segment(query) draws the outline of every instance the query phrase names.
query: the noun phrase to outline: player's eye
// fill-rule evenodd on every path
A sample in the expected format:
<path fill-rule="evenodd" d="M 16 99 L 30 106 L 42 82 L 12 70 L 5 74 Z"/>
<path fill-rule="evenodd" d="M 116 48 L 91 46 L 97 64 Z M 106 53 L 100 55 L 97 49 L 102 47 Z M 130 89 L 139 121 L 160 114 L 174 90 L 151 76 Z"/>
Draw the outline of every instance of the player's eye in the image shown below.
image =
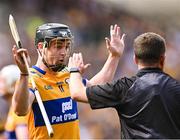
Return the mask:
<path fill-rule="evenodd" d="M 68 41 L 66 44 L 66 49 L 70 49 L 71 45 L 70 41 L 69 43 Z"/>
<path fill-rule="evenodd" d="M 63 46 L 63 42 L 57 42 L 56 45 L 57 48 L 61 48 Z"/>

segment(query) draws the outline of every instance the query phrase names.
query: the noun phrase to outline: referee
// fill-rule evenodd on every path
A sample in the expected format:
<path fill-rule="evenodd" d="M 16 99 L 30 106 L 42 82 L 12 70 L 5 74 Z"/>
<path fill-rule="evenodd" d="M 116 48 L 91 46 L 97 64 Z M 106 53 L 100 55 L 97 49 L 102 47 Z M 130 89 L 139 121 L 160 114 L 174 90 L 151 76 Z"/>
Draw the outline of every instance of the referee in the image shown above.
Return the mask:
<path fill-rule="evenodd" d="M 165 60 L 165 52 L 166 44 L 164 38 L 157 34 L 150 32 L 141 35 L 137 37 L 134 41 L 134 60 L 138 67 L 138 71 L 136 75 L 129 78 L 125 77 L 111 83 L 107 83 L 103 85 L 97 85 L 89 87 L 85 87 L 82 83 L 81 73 L 77 72 L 71 73 L 70 78 L 70 90 L 72 98 L 78 101 L 83 102 L 89 103 L 92 109 L 97 109 L 111 107 L 115 108 L 117 110 L 121 125 L 122 133 L 122 138 L 130 139 L 133 138 L 141 139 L 146 138 L 150 139 L 159 138 L 163 139 L 170 138 L 180 138 L 180 83 L 164 72 L 163 71 L 164 64 Z M 69 67 L 72 68 L 73 67 L 80 68 L 81 60 L 76 58 L 72 57 L 69 62 Z"/>

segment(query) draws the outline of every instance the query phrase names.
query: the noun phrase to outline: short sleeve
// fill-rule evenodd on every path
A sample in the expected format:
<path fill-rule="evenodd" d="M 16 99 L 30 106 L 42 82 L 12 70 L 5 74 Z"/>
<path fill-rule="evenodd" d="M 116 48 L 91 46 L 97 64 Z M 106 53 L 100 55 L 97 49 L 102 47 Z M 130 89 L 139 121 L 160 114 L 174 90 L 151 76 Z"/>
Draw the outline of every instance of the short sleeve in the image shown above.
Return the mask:
<path fill-rule="evenodd" d="M 122 103 L 123 98 L 125 95 L 130 86 L 131 86 L 133 82 L 131 79 L 125 78 L 123 78 L 118 80 L 111 83 L 107 83 L 103 85 L 98 85 L 89 87 L 86 89 L 86 93 L 88 98 L 88 100 L 92 109 L 96 109 L 110 107 L 115 107 Z"/>

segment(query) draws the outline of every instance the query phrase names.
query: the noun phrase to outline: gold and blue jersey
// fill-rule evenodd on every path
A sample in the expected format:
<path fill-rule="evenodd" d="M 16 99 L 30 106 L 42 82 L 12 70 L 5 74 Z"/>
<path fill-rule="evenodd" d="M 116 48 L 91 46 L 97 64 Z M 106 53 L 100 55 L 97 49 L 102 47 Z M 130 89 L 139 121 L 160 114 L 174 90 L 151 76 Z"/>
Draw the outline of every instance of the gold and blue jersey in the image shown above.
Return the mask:
<path fill-rule="evenodd" d="M 7 139 L 14 139 L 18 138 L 16 136 L 16 128 L 19 127 L 27 127 L 27 116 L 17 116 L 14 112 L 12 108 L 13 107 L 11 107 L 8 114 L 7 120 L 5 126 L 5 134 Z"/>
<path fill-rule="evenodd" d="M 79 139 L 79 124 L 77 107 L 77 103 L 73 100 L 71 99 L 70 94 L 68 82 L 69 82 L 69 78 L 70 74 L 66 68 L 60 72 L 54 73 L 48 72 L 42 71 L 39 67 L 35 66 L 34 65 L 31 69 L 31 73 L 36 84 L 36 87 L 39 92 L 49 119 L 54 131 L 54 134 L 53 139 Z M 37 102 L 35 100 L 32 105 L 32 109 L 30 111 L 29 115 L 28 124 L 30 135 L 30 139 L 45 139 L 49 138 L 48 135 L 47 131 L 41 112 Z M 34 90 L 30 82 L 29 83 L 29 87 L 32 92 L 30 93 L 31 95 Z"/>

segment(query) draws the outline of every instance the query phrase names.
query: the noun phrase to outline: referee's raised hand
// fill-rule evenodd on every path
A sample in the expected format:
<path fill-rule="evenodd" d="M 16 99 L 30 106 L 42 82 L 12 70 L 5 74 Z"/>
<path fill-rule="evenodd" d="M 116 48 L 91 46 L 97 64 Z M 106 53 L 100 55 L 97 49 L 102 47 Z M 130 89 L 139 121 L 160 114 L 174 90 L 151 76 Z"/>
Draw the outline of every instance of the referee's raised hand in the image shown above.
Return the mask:
<path fill-rule="evenodd" d="M 120 57 L 123 53 L 125 44 L 124 46 L 124 40 L 125 34 L 122 34 L 121 36 L 121 31 L 120 27 L 116 24 L 113 26 L 112 24 L 110 27 L 110 39 L 107 37 L 105 38 L 106 42 L 106 46 L 109 52 L 112 56 L 115 56 Z"/>

